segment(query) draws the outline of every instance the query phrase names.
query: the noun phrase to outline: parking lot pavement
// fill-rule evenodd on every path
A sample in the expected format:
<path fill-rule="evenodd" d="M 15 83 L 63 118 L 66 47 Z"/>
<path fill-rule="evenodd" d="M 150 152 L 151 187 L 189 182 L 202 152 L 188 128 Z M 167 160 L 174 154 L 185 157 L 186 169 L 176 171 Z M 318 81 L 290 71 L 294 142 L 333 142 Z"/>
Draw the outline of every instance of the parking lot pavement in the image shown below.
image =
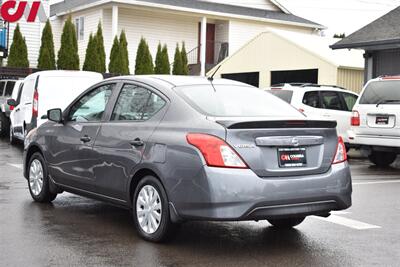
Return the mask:
<path fill-rule="evenodd" d="M 143 241 L 137 236 L 129 212 L 104 203 L 65 193 L 57 197 L 52 205 L 43 205 L 32 202 L 21 169 L 22 148 L 9 146 L 5 140 L 0 140 L 0 266 L 184 266 L 317 266 L 399 266 L 400 252 L 400 159 L 393 168 L 381 169 L 373 167 L 366 161 L 360 158 L 350 160 L 353 177 L 353 207 L 343 212 L 337 212 L 329 218 L 311 217 L 294 230 L 282 231 L 274 230 L 266 221 L 225 223 L 195 222 L 185 223 L 172 241 L 166 244 L 154 244 Z"/>

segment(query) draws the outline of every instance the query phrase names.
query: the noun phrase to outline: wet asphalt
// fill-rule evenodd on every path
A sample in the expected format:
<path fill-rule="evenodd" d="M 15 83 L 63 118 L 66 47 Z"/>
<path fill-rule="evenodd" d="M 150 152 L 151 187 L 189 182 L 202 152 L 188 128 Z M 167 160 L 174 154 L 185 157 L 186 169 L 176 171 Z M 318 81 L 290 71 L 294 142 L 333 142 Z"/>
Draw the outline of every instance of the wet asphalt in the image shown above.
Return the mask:
<path fill-rule="evenodd" d="M 178 233 L 170 242 L 163 244 L 148 243 L 140 239 L 136 233 L 129 211 L 97 201 L 65 193 L 57 197 L 53 204 L 47 205 L 32 202 L 21 168 L 22 146 L 12 147 L 2 138 L 0 144 L 0 266 L 248 266 L 400 266 L 400 159 L 391 168 L 381 169 L 374 167 L 364 159 L 354 158 L 350 161 L 353 178 L 353 206 L 344 213 L 334 215 L 345 222 L 349 219 L 375 226 L 375 228 L 360 230 L 344 225 L 311 217 L 295 229 L 283 231 L 272 228 L 266 221 L 252 222 L 213 223 L 209 222 L 189 222 L 182 225 Z"/>

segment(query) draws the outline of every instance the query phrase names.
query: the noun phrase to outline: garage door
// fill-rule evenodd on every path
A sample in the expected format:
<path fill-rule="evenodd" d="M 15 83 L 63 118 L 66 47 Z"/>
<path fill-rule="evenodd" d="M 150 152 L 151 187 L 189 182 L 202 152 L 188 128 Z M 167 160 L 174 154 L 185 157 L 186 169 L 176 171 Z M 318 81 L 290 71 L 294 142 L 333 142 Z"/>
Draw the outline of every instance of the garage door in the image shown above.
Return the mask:
<path fill-rule="evenodd" d="M 309 83 L 318 84 L 318 69 L 308 69 L 304 70 L 299 70 L 277 71 L 271 71 L 271 85 L 279 84 L 284 83 Z"/>
<path fill-rule="evenodd" d="M 233 80 L 245 83 L 251 85 L 256 86 L 254 87 L 259 87 L 259 72 L 249 72 L 245 73 L 234 73 L 222 74 L 221 77 L 224 78 Z"/>
<path fill-rule="evenodd" d="M 400 49 L 390 49 L 392 50 L 376 51 L 374 54 L 373 60 L 374 62 L 374 70 L 373 74 L 374 78 L 383 75 L 396 75 L 400 74 Z"/>

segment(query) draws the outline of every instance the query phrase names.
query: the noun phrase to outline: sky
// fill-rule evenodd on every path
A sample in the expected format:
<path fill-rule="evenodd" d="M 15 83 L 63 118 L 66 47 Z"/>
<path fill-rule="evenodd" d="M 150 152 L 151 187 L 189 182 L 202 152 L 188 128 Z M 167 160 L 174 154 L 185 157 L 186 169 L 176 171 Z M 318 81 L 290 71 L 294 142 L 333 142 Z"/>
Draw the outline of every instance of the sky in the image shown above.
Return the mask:
<path fill-rule="evenodd" d="M 325 36 L 332 36 L 336 33 L 344 33 L 348 35 L 375 20 L 400 5 L 400 0 L 279 0 L 280 3 L 287 8 L 290 12 L 294 14 L 318 23 L 329 28 L 325 31 Z"/>

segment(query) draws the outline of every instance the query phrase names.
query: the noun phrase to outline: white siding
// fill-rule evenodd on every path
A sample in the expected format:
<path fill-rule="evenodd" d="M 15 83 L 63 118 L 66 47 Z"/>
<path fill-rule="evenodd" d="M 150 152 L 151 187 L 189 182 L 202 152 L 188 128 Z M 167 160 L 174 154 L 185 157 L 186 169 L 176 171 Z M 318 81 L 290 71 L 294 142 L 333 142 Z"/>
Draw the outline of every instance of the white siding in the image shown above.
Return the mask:
<path fill-rule="evenodd" d="M 234 0 L 236 1 L 228 0 L 205 0 L 203 1 L 212 2 L 221 3 L 225 4 L 241 6 L 249 7 L 254 8 L 270 10 L 276 11 L 280 11 L 280 9 L 270 1 L 266 0 Z"/>
<path fill-rule="evenodd" d="M 83 16 L 84 18 L 84 39 L 78 41 L 78 51 L 80 59 L 80 67 L 82 68 L 84 62 L 87 45 L 89 38 L 90 33 L 96 34 L 97 29 L 97 25 L 102 19 L 102 9 L 90 9 L 85 11 L 73 13 L 72 16 L 72 21 L 74 22 L 76 18 Z M 52 25 L 55 47 L 56 58 L 57 58 L 58 50 L 60 49 L 62 32 L 67 16 L 63 16 L 51 21 Z M 104 33 L 102 34 L 106 37 Z"/>
<path fill-rule="evenodd" d="M 252 39 L 262 32 L 266 31 L 270 28 L 305 33 L 312 34 L 312 29 L 304 27 L 300 27 L 287 25 L 282 25 L 278 24 L 268 23 L 250 22 L 241 20 L 231 20 L 229 24 L 229 54 L 231 55 L 234 53 Z"/>
<path fill-rule="evenodd" d="M 119 8 L 119 27 L 118 32 L 124 29 L 127 35 L 128 43 L 130 67 L 131 74 L 134 72 L 136 52 L 141 37 L 146 38 L 154 61 L 158 43 L 167 44 L 170 61 L 172 64 L 175 48 L 177 43 L 185 42 L 187 51 L 189 51 L 198 46 L 198 28 L 199 18 L 186 16 L 174 15 L 171 14 L 123 8 Z M 107 49 L 107 57 L 109 57 L 110 49 Z M 110 19 L 105 18 L 105 22 Z"/>
<path fill-rule="evenodd" d="M 30 67 L 36 67 L 38 58 L 41 41 L 41 33 L 45 23 L 41 23 L 37 18 L 36 22 L 28 23 L 24 17 L 19 21 L 20 29 L 22 34 L 25 38 L 28 49 L 28 56 Z M 17 23 L 10 23 L 9 42 L 9 49 L 12 43 L 14 31 L 16 27 Z M 41 2 L 47 14 L 49 14 L 49 2 L 50 1 L 46 0 Z M 34 0 L 28 0 L 28 2 L 32 2 Z"/>

